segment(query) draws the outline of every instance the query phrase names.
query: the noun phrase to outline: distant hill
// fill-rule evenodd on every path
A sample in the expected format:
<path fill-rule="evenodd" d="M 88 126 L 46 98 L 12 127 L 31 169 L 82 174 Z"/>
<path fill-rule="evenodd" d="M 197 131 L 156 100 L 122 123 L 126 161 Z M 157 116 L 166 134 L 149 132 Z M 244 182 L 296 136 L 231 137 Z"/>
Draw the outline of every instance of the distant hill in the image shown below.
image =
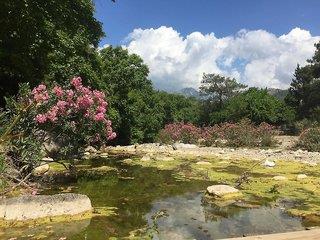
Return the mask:
<path fill-rule="evenodd" d="M 187 87 L 189 88 L 185 88 L 181 89 L 179 93 L 180 93 L 185 96 L 188 97 L 194 97 L 198 99 L 199 97 L 200 99 L 200 93 L 195 89 L 191 87 Z"/>
<path fill-rule="evenodd" d="M 282 90 L 284 89 L 268 88 L 267 90 L 270 95 L 272 95 L 281 100 L 285 100 L 284 99 L 288 93 L 288 89 Z"/>

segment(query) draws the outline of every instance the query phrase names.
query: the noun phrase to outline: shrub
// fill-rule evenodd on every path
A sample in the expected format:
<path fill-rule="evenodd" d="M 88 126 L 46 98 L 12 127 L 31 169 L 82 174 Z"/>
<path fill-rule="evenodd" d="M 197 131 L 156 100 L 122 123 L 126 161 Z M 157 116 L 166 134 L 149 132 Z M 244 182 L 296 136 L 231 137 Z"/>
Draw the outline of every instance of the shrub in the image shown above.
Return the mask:
<path fill-rule="evenodd" d="M 194 126 L 190 124 L 175 123 L 166 125 L 164 129 L 159 132 L 159 141 L 165 143 L 170 143 L 178 141 L 185 143 L 197 143 L 201 139 L 201 143 L 207 146 L 215 146 L 226 145 L 232 147 L 268 147 L 274 145 L 275 143 L 274 135 L 277 133 L 274 127 L 266 123 L 262 123 L 257 126 L 253 124 L 248 120 L 244 119 L 238 123 L 223 123 L 219 125 L 215 125 L 210 127 L 200 128 Z"/>
<path fill-rule="evenodd" d="M 189 123 L 190 124 L 178 123 L 174 123 L 170 124 L 167 124 L 164 129 L 161 130 L 158 135 L 158 140 L 162 143 L 171 143 L 179 141 L 179 142 L 193 144 L 197 143 L 199 138 L 201 137 L 201 129 Z"/>
<path fill-rule="evenodd" d="M 26 174 L 39 164 L 40 159 L 44 156 L 44 143 L 51 142 L 57 143 L 61 147 L 58 153 L 66 157 L 79 154 L 87 144 L 98 146 L 116 137 L 116 135 L 112 130 L 111 123 L 106 114 L 108 105 L 104 93 L 84 86 L 83 87 L 81 78 L 73 78 L 67 85 L 63 86 L 57 85 L 51 88 L 41 84 L 31 91 L 26 85 L 22 86 L 20 90 L 20 94 L 14 98 L 7 99 L 7 106 L 6 111 L 1 114 L 0 120 L 3 126 L 5 122 L 11 123 L 8 127 L 0 129 L 0 144 L 6 145 L 8 158 L 12 165 L 18 169 L 22 169 Z"/>
<path fill-rule="evenodd" d="M 303 131 L 300 136 L 297 145 L 297 147 L 301 148 L 305 150 L 317 152 L 320 152 L 320 127 L 316 127 L 314 128 L 310 128 Z"/>

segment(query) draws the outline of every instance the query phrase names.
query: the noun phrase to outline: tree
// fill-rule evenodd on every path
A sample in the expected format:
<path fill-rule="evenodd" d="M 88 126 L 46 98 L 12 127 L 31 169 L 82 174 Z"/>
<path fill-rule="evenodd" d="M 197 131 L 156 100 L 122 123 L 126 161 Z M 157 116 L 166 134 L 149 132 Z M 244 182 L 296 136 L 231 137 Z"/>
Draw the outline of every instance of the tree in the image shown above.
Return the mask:
<path fill-rule="evenodd" d="M 206 97 L 206 99 L 212 102 L 217 102 L 218 104 L 219 109 L 221 109 L 225 101 L 234 96 L 247 86 L 237 82 L 234 78 L 225 77 L 218 74 L 203 74 L 203 78 L 201 82 L 200 91 L 201 94 Z"/>
<path fill-rule="evenodd" d="M 221 111 L 212 113 L 210 117 L 211 123 L 217 123 L 229 121 L 234 122 L 238 122 L 242 119 L 246 118 L 257 124 L 264 122 L 272 124 L 281 124 L 291 122 L 294 118 L 294 114 L 293 110 L 286 106 L 284 102 L 269 94 L 266 89 L 264 90 L 260 90 L 256 88 L 250 88 L 249 90 L 234 97 L 229 100 Z"/>
<path fill-rule="evenodd" d="M 0 96 L 17 94 L 19 83 L 29 82 L 32 87 L 41 82 L 50 82 L 54 80 L 60 83 L 67 80 L 74 75 L 80 75 L 86 83 L 91 83 L 96 76 L 97 60 L 95 52 L 95 48 L 103 34 L 101 23 L 94 18 L 94 7 L 91 0 L 54 0 L 50 1 L 32 0 L 2 0 L 0 6 Z M 3 107 L 4 102 L 1 96 L 1 104 Z"/>
<path fill-rule="evenodd" d="M 301 67 L 298 65 L 295 71 L 294 78 L 289 89 L 289 92 L 285 100 L 287 104 L 293 107 L 296 111 L 300 119 L 305 118 L 311 118 L 316 117 L 320 107 L 320 62 L 320 42 L 317 44 L 315 44 L 316 50 L 314 55 L 312 59 L 308 60 L 309 64 L 303 67 Z"/>
<path fill-rule="evenodd" d="M 142 140 L 141 133 L 137 134 L 144 127 L 139 125 L 137 119 L 144 116 L 144 111 L 136 111 L 135 109 L 139 108 L 146 104 L 149 96 L 153 94 L 152 82 L 148 78 L 149 71 L 148 67 L 144 64 L 142 59 L 137 54 L 129 54 L 128 51 L 119 47 L 114 48 L 110 46 L 100 51 L 101 61 L 101 72 L 102 70 L 101 80 L 98 84 L 99 89 L 106 91 L 110 102 L 110 106 L 116 113 L 118 120 L 114 120 L 114 125 L 118 135 L 117 141 L 121 144 L 128 144 Z M 138 139 L 134 139 L 134 135 L 137 136 L 139 135 Z"/>

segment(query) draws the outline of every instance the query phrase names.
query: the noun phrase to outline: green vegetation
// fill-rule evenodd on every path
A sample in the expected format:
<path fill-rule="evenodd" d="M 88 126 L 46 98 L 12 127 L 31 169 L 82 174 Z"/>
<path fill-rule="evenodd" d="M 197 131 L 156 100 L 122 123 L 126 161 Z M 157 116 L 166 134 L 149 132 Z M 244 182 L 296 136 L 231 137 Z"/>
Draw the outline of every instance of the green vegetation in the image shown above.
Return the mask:
<path fill-rule="evenodd" d="M 320 128 L 318 127 L 314 127 L 316 128 L 311 128 L 307 129 L 300 134 L 299 140 L 297 144 L 297 147 L 304 149 L 309 151 L 320 152 Z"/>

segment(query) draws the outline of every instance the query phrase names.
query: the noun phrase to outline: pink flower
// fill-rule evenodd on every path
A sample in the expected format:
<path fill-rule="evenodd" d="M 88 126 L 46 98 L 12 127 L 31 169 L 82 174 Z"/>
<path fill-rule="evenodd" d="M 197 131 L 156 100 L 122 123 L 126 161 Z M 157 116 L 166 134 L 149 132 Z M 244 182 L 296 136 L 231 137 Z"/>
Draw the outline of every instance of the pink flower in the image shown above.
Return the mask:
<path fill-rule="evenodd" d="M 61 112 L 65 112 L 66 111 L 66 107 L 68 104 L 66 101 L 60 100 L 57 102 L 57 106 Z"/>
<path fill-rule="evenodd" d="M 105 94 L 104 93 L 100 91 L 95 90 L 94 89 L 93 94 L 97 99 L 101 99 L 105 98 Z"/>
<path fill-rule="evenodd" d="M 94 116 L 94 120 L 97 121 L 104 121 L 105 119 L 105 117 L 103 113 L 98 113 Z"/>
<path fill-rule="evenodd" d="M 55 86 L 53 89 L 54 94 L 58 97 L 62 97 L 64 93 L 63 89 L 59 86 Z"/>
<path fill-rule="evenodd" d="M 79 96 L 76 101 L 77 107 L 81 109 L 86 109 L 90 107 L 94 102 L 91 96 L 87 95 L 83 95 L 85 96 Z"/>
<path fill-rule="evenodd" d="M 114 140 L 112 139 L 116 138 L 116 136 L 117 136 L 115 132 L 112 132 L 107 138 L 107 140 Z"/>
<path fill-rule="evenodd" d="M 50 120 L 52 122 L 56 122 L 58 120 L 57 115 L 59 108 L 56 106 L 53 107 L 48 111 L 46 115 L 48 120 Z"/>
<path fill-rule="evenodd" d="M 43 114 L 38 114 L 37 116 L 36 114 L 35 121 L 38 123 L 45 123 L 47 119 L 47 117 Z"/>
<path fill-rule="evenodd" d="M 74 77 L 71 81 L 71 83 L 77 90 L 81 88 L 82 86 L 82 79 L 79 77 Z"/>
<path fill-rule="evenodd" d="M 100 113 L 106 113 L 106 108 L 102 106 L 100 106 L 97 108 L 97 112 Z"/>

